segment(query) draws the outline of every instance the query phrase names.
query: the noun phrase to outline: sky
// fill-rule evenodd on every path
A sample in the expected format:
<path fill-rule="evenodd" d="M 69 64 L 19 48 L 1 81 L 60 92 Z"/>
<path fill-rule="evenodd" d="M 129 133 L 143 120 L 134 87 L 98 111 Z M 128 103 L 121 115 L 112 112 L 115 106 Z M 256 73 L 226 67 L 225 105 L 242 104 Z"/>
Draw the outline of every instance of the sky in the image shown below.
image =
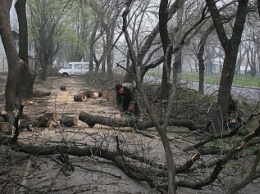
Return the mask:
<path fill-rule="evenodd" d="M 13 30 L 18 31 L 18 22 L 16 13 L 14 5 L 17 0 L 14 0 L 13 3 L 13 4 L 10 11 L 10 21 L 12 29 Z"/>

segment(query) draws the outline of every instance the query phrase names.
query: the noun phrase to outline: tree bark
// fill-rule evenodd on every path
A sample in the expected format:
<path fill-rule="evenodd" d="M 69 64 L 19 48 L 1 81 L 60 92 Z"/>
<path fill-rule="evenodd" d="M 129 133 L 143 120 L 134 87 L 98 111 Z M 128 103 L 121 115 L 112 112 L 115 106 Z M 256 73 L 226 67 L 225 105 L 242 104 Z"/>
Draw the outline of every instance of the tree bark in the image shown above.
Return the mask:
<path fill-rule="evenodd" d="M 136 128 L 140 130 L 146 130 L 147 128 L 151 128 L 155 126 L 151 120 L 143 121 L 138 121 L 137 123 L 135 119 L 114 118 L 88 114 L 88 113 L 81 111 L 79 115 L 79 120 L 83 121 L 89 125 L 89 127 L 93 127 L 96 124 L 100 124 L 112 127 L 131 127 L 135 129 Z M 192 121 L 186 120 L 178 120 L 170 118 L 169 121 L 168 125 L 171 126 L 180 126 L 188 128 L 191 131 L 196 130 L 198 127 L 194 125 Z M 159 120 L 158 119 L 159 124 L 163 124 L 164 120 L 163 119 Z"/>
<path fill-rule="evenodd" d="M 75 117 L 71 117 L 63 115 L 62 116 L 59 121 L 60 121 L 60 124 L 67 127 L 77 126 L 78 124 L 78 119 Z"/>
<path fill-rule="evenodd" d="M 171 66 L 172 46 L 169 38 L 167 25 L 168 21 L 168 0 L 161 0 L 159 12 L 159 30 L 162 44 L 164 53 L 163 71 L 162 80 L 162 86 L 161 95 L 161 100 L 167 100 L 169 97 L 169 92 L 170 88 L 168 87 L 168 83 L 170 79 Z"/>
<path fill-rule="evenodd" d="M 17 14 L 19 25 L 19 56 L 25 63 L 23 64 L 22 75 L 23 82 L 19 82 L 18 84 L 19 92 L 22 98 L 32 98 L 33 96 L 33 87 L 34 81 L 37 75 L 35 71 L 33 71 L 29 68 L 28 53 L 28 29 L 27 25 L 26 8 L 26 0 L 20 0 L 16 2 L 15 6 Z"/>
<path fill-rule="evenodd" d="M 50 127 L 50 126 L 52 122 L 52 121 L 56 121 L 57 119 L 57 114 L 55 113 L 45 113 L 42 115 L 38 116 L 36 120 L 33 123 L 33 127 Z"/>
<path fill-rule="evenodd" d="M 0 16 L 1 36 L 4 48 L 6 53 L 8 65 L 8 73 L 5 92 L 6 105 L 5 109 L 7 110 L 5 111 L 12 111 L 17 108 L 18 110 L 21 103 L 21 99 L 17 91 L 19 91 L 17 86 L 18 86 L 19 81 L 21 84 L 21 71 L 20 71 L 23 65 L 23 64 L 20 59 L 16 50 L 15 43 L 12 31 L 11 32 L 10 19 L 10 9 L 12 4 L 12 0 L 3 0 L 0 4 Z"/>
<path fill-rule="evenodd" d="M 77 102 L 83 102 L 86 98 L 84 94 L 80 93 L 76 94 L 74 96 L 74 101 Z"/>
<path fill-rule="evenodd" d="M 83 95 L 84 98 L 88 98 L 89 94 L 90 96 L 91 91 L 88 89 L 81 89 L 80 88 L 79 93 Z"/>
<path fill-rule="evenodd" d="M 60 88 L 61 91 L 66 91 L 66 86 L 65 85 L 61 85 Z"/>
<path fill-rule="evenodd" d="M 248 0 L 244 0 L 238 1 L 238 4 L 236 17 L 231 38 L 228 38 L 223 25 L 219 11 L 214 0 L 206 0 L 207 5 L 210 11 L 212 19 L 220 41 L 223 48 L 225 52 L 225 57 L 221 77 L 218 93 L 217 104 L 216 108 L 213 113 L 213 117 L 214 129 L 212 126 L 209 132 L 214 133 L 221 133 L 223 127 L 222 127 L 225 122 L 227 115 L 228 100 L 230 95 L 231 88 L 234 76 L 235 68 L 239 45 L 240 44 L 246 18 L 248 6 Z"/>
<path fill-rule="evenodd" d="M 206 31 L 201 38 L 199 43 L 199 47 L 198 51 L 197 56 L 199 63 L 199 87 L 198 89 L 199 93 L 203 94 L 204 92 L 204 74 L 205 70 L 204 57 L 204 50 L 206 42 L 207 39 L 209 35 L 214 29 L 214 25 L 211 25 Z"/>

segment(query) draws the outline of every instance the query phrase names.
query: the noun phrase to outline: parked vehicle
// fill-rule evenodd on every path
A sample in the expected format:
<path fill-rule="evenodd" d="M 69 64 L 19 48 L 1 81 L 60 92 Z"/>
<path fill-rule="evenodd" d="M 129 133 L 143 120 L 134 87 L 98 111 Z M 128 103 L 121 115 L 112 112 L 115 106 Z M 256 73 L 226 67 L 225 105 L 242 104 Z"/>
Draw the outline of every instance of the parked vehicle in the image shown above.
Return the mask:
<path fill-rule="evenodd" d="M 89 62 L 69 62 L 66 66 L 58 71 L 58 74 L 64 76 L 62 77 L 76 76 L 85 75 L 89 70 Z"/>

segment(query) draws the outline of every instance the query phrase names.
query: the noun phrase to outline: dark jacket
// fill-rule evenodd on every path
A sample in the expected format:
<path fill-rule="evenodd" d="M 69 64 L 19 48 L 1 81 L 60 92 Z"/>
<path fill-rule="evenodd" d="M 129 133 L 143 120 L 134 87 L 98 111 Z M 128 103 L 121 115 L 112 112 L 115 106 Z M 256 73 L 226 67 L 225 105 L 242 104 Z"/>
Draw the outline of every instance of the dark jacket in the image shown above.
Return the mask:
<path fill-rule="evenodd" d="M 134 115 L 139 117 L 140 115 L 140 110 L 137 101 L 135 92 L 128 88 L 129 87 L 123 86 L 124 87 L 124 91 L 123 94 L 121 94 L 117 92 L 116 98 L 117 106 L 119 109 L 119 110 L 124 112 L 128 111 L 129 106 L 134 107 Z"/>

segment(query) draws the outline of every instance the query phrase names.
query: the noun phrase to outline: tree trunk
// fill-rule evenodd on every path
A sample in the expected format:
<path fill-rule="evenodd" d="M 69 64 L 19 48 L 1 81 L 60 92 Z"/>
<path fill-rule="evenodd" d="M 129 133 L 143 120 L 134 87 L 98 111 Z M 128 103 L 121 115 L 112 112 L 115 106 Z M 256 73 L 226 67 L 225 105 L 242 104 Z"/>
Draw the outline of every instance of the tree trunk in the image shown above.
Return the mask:
<path fill-rule="evenodd" d="M 129 127 L 140 130 L 145 130 L 149 128 L 155 127 L 152 121 L 151 120 L 143 121 L 138 121 L 138 122 L 133 118 L 134 119 L 116 118 L 106 117 L 102 116 L 94 115 L 89 114 L 83 111 L 81 111 L 79 115 L 79 120 L 83 121 L 89 125 L 89 127 L 93 127 L 95 124 L 99 124 L 108 126 L 113 127 Z M 180 126 L 188 128 L 191 131 L 196 130 L 198 127 L 194 125 L 192 121 L 186 120 L 179 120 L 170 118 L 169 121 L 168 125 L 171 126 Z M 163 124 L 164 120 L 162 119 L 157 121 L 161 124 Z"/>
<path fill-rule="evenodd" d="M 213 126 L 210 130 L 211 133 L 220 133 L 223 129 L 223 125 L 226 119 L 227 115 L 228 100 L 230 95 L 232 83 L 233 81 L 235 69 L 238 50 L 240 44 L 246 18 L 248 5 L 248 0 L 244 0 L 238 1 L 238 4 L 236 17 L 231 38 L 229 39 L 226 34 L 222 23 L 220 18 L 221 18 L 220 14 L 215 2 L 211 0 L 206 0 L 208 6 L 211 14 L 212 19 L 220 41 L 225 52 L 225 57 L 221 77 L 218 95 L 217 104 L 216 108 L 213 115 Z"/>
<path fill-rule="evenodd" d="M 169 98 L 169 90 L 168 83 L 170 76 L 171 62 L 172 50 L 172 46 L 169 39 L 167 26 L 168 20 L 168 0 L 161 0 L 160 4 L 159 13 L 159 30 L 164 52 L 163 74 L 162 81 L 162 87 L 161 100 L 164 100 Z M 158 126 L 160 128 L 159 133 L 162 139 L 162 142 L 164 146 L 166 156 L 166 160 L 168 173 L 168 192 L 171 194 L 176 193 L 175 178 L 175 169 L 174 165 L 173 154 L 168 141 L 167 136 L 164 131 L 164 129 Z"/>
<path fill-rule="evenodd" d="M 138 64 L 141 65 L 143 64 L 144 57 L 148 54 L 147 53 L 153 44 L 159 32 L 159 25 L 158 23 L 147 37 L 144 43 L 141 48 L 139 53 L 137 55 Z M 168 16 L 167 21 L 169 21 L 180 7 L 184 4 L 184 0 L 176 0 L 171 6 L 168 10 Z M 133 82 L 133 78 L 131 74 L 132 71 L 128 71 L 125 75 L 124 81 L 132 83 Z M 129 52 L 127 55 L 127 59 L 129 59 Z M 142 73 L 144 77 L 145 72 L 141 72 L 141 75 Z M 134 66 L 131 63 L 130 67 Z M 157 64 L 159 65 L 161 62 Z M 145 70 L 148 71 L 148 69 Z M 129 69 L 131 68 L 126 68 Z M 166 82 L 165 80 L 164 82 Z"/>
<path fill-rule="evenodd" d="M 12 0 L 3 0 L 0 4 L 0 16 L 1 36 L 4 48 L 6 53 L 8 65 L 8 73 L 5 92 L 6 105 L 5 109 L 7 110 L 5 111 L 12 111 L 17 108 L 18 109 L 21 104 L 21 100 L 20 95 L 16 93 L 18 88 L 18 83 L 21 83 L 21 71 L 23 64 L 20 59 L 16 50 L 15 43 L 12 31 L 11 32 L 10 19 L 10 9 L 12 4 Z"/>
<path fill-rule="evenodd" d="M 161 100 L 167 100 L 169 97 L 169 89 L 168 84 L 170 79 L 171 63 L 172 50 L 172 46 L 170 43 L 167 26 L 168 20 L 168 0 L 161 0 L 159 14 L 159 30 L 163 48 L 164 54 L 163 72 L 162 79 L 162 85 L 161 96 Z"/>
<path fill-rule="evenodd" d="M 197 56 L 199 63 L 199 87 L 198 89 L 199 93 L 203 94 L 204 92 L 204 74 L 205 70 L 204 59 L 204 50 L 206 42 L 207 39 L 209 35 L 214 29 L 214 25 L 212 24 L 206 31 L 202 37 L 201 38 L 199 44 L 199 49 L 197 55 Z"/>

